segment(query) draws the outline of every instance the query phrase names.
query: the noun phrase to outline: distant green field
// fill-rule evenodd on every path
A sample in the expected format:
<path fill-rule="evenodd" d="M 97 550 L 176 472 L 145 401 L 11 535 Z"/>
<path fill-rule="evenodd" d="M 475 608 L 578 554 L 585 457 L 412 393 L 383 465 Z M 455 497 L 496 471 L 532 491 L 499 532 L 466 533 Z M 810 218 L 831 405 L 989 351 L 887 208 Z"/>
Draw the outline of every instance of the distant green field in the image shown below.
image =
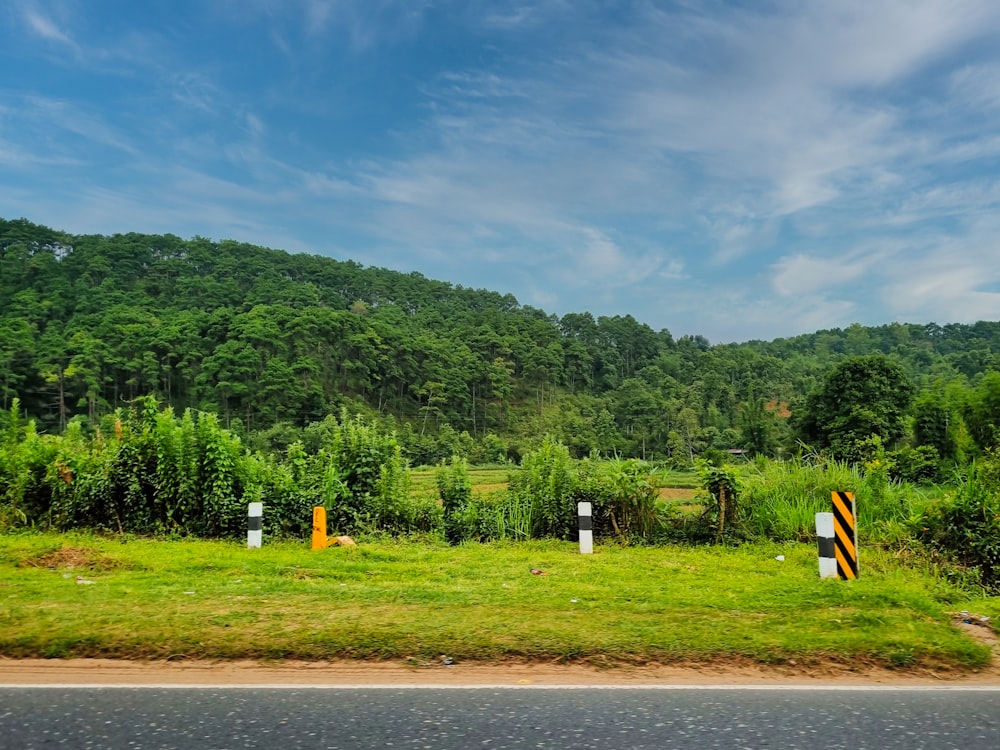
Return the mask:
<path fill-rule="evenodd" d="M 510 472 L 517 467 L 470 467 L 469 471 L 474 493 L 483 493 L 506 487 Z M 700 478 L 693 472 L 688 472 L 669 470 L 659 470 L 652 474 L 653 483 L 659 488 L 696 489 L 700 487 Z M 436 479 L 436 468 L 421 467 L 410 471 L 411 493 L 415 496 L 437 497 Z"/>
<path fill-rule="evenodd" d="M 653 479 L 657 487 L 664 488 L 672 488 L 697 489 L 701 487 L 701 479 L 694 471 L 684 471 L 661 469 L 653 474 Z"/>
<path fill-rule="evenodd" d="M 582 556 L 572 543 L 551 541 L 450 547 L 431 542 L 361 542 L 358 547 L 311 551 L 305 542 L 268 544 L 258 551 L 230 542 L 23 533 L 0 535 L 0 656 L 207 659 L 339 658 L 388 659 L 417 664 L 437 662 L 443 654 L 458 660 L 580 661 L 594 664 L 701 663 L 738 658 L 763 663 L 870 665 L 972 669 L 988 663 L 990 650 L 952 626 L 950 612 L 976 607 L 996 617 L 999 599 L 966 602 L 959 591 L 930 573 L 900 567 L 893 555 L 872 549 L 864 556 L 862 579 L 851 582 L 819 580 L 814 545 L 746 545 L 736 548 L 599 546 L 594 555 Z"/>
<path fill-rule="evenodd" d="M 469 474 L 473 484 L 473 493 L 482 493 L 506 487 L 511 467 L 494 467 L 482 468 L 470 467 Z M 436 474 L 436 469 L 423 467 L 410 471 L 411 495 L 416 496 L 437 497 Z"/>

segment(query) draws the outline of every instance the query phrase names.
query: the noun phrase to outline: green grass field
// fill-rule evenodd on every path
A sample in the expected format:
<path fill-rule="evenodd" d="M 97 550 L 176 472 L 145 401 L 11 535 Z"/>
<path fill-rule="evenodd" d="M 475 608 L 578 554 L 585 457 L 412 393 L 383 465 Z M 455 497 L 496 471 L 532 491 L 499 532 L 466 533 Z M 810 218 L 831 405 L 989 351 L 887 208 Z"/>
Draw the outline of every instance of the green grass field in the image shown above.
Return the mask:
<path fill-rule="evenodd" d="M 507 467 L 470 467 L 469 476 L 473 486 L 473 492 L 477 494 L 483 494 L 506 487 L 511 469 Z M 437 469 L 433 468 L 422 467 L 417 469 L 413 469 L 409 472 L 410 482 L 410 494 L 415 497 L 439 498 L 436 482 L 436 475 Z"/>
<path fill-rule="evenodd" d="M 581 661 L 594 664 L 703 663 L 734 658 L 766 663 L 820 664 L 833 660 L 849 666 L 976 668 L 989 663 L 990 650 L 950 625 L 950 612 L 972 608 L 959 591 L 927 573 L 900 567 L 892 556 L 874 551 L 862 552 L 862 579 L 851 582 L 819 580 L 813 545 L 762 545 L 727 548 L 599 546 L 593 556 L 580 556 L 572 543 L 550 542 L 449 547 L 429 542 L 363 542 L 357 547 L 311 551 L 305 543 L 274 543 L 252 551 L 238 543 L 25 533 L 0 535 L 0 655 L 8 657 L 220 658 L 389 659 L 425 664 L 446 654 L 456 660 Z M 998 615 L 998 599 L 974 602 L 986 614 Z"/>

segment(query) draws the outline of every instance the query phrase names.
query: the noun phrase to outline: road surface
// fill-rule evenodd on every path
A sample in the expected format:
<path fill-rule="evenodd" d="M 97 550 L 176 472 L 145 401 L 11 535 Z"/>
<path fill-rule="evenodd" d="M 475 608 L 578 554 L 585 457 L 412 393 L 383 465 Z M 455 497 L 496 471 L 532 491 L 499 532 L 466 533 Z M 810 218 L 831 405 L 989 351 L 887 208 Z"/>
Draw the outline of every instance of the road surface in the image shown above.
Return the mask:
<path fill-rule="evenodd" d="M 926 749 L 998 750 L 1000 746 L 1000 689 L 993 687 L 783 687 L 779 686 L 537 687 L 454 687 L 276 686 L 272 687 L 164 686 L 49 686 L 0 687 L 0 749 L 17 750 L 32 748 L 310 748 L 407 748 L 445 750 L 521 748 L 670 749 L 696 750 L 758 748 L 781 750 L 911 750 Z"/>

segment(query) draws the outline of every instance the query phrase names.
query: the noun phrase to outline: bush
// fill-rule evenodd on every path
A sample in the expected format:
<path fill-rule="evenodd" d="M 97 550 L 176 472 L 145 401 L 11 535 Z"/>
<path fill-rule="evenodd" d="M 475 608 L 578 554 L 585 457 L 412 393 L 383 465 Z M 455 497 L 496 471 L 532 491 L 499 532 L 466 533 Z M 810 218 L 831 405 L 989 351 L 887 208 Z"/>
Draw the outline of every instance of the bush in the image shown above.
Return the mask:
<path fill-rule="evenodd" d="M 534 522 L 532 500 L 501 489 L 484 495 L 475 496 L 460 512 L 458 518 L 458 528 L 462 540 L 483 542 L 496 541 L 524 541 L 532 538 Z"/>
<path fill-rule="evenodd" d="M 595 537 L 599 538 L 612 536 L 623 541 L 648 540 L 661 520 L 657 510 L 658 489 L 651 480 L 651 465 L 638 459 L 615 459 L 604 461 L 591 458 L 583 460 L 578 470 L 574 497 L 576 501 L 591 502 Z"/>
<path fill-rule="evenodd" d="M 511 474 L 508 491 L 519 503 L 529 505 L 532 523 L 531 534 L 532 538 L 551 537 L 563 539 L 572 539 L 577 532 L 576 500 L 574 494 L 575 479 L 572 462 L 567 447 L 550 437 L 546 437 L 538 449 L 525 455 L 520 469 Z"/>
<path fill-rule="evenodd" d="M 298 465 L 300 491 L 327 507 L 329 528 L 342 533 L 378 532 L 403 533 L 414 529 L 415 509 L 409 499 L 409 479 L 400 444 L 395 433 L 384 432 L 377 424 L 360 416 L 350 417 L 344 410 L 339 421 L 328 416 L 314 432 L 323 436 L 323 444 L 316 456 L 308 456 L 299 444 L 295 446 L 295 455 Z"/>
<path fill-rule="evenodd" d="M 728 539 L 738 539 L 743 535 L 738 524 L 742 514 L 740 507 L 741 500 L 739 481 L 734 467 L 718 465 L 699 459 L 697 463 L 698 472 L 702 479 L 703 485 L 709 496 L 709 501 L 701 519 L 701 524 L 704 528 L 703 533 L 710 532 L 712 538 L 717 545 Z"/>
<path fill-rule="evenodd" d="M 128 411 L 118 411 L 91 439 L 83 435 L 81 425 L 72 422 L 61 437 L 38 437 L 31 422 L 25 424 L 19 419 L 17 403 L 7 419 L 0 454 L 0 526 L 33 525 L 63 529 L 82 527 L 134 533 L 164 533 L 216 537 L 240 537 L 245 533 L 248 502 L 265 503 L 264 526 L 269 533 L 301 536 L 309 531 L 313 506 L 327 505 L 332 526 L 344 532 L 387 531 L 393 533 L 438 530 L 442 516 L 436 503 L 410 501 L 408 472 L 396 437 L 359 417 L 330 418 L 308 430 L 307 437 L 319 447 L 310 454 L 299 441 L 288 444 L 285 462 L 247 451 L 234 433 L 221 427 L 215 414 L 189 411 L 178 419 L 171 409 L 160 410 L 154 397 L 138 398 Z"/>
<path fill-rule="evenodd" d="M 922 445 L 915 448 L 906 447 L 888 454 L 890 465 L 889 472 L 891 477 L 896 480 L 916 484 L 933 482 L 939 480 L 941 459 L 936 447 L 929 445 Z"/>
<path fill-rule="evenodd" d="M 436 474 L 436 482 L 441 500 L 446 540 L 451 544 L 456 544 L 463 540 L 461 517 L 464 509 L 472 503 L 472 483 L 469 475 L 467 462 L 459 456 L 452 456 L 450 464 L 441 463 Z"/>
<path fill-rule="evenodd" d="M 52 500 L 51 486 L 46 480 L 49 466 L 55 461 L 57 451 L 55 444 L 38 435 L 33 421 L 24 422 L 20 414 L 20 401 L 15 398 L 9 411 L 0 446 L 0 529 L 35 524 L 48 513 Z"/>
<path fill-rule="evenodd" d="M 983 584 L 995 590 L 1000 589 L 1000 450 L 992 449 L 984 459 L 972 466 L 956 492 L 930 508 L 916 520 L 916 534 L 919 539 L 952 560 L 977 571 Z"/>

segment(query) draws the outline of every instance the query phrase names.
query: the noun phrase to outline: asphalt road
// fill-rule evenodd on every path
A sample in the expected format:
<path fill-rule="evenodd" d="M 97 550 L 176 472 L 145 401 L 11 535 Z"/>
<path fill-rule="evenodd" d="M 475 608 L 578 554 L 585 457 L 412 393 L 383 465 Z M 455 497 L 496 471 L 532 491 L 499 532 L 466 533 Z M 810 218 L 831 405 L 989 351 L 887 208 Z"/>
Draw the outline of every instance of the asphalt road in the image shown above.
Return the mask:
<path fill-rule="evenodd" d="M 827 750 L 1000 749 L 1000 689 L 935 689 L 617 688 L 234 688 L 110 688 L 19 687 L 0 689 L 0 749 L 13 750 L 32 748 L 311 748 L 394 748 L 448 750 L 519 748 L 598 748 L 605 750 L 652 748 L 696 750 L 757 748 Z"/>

